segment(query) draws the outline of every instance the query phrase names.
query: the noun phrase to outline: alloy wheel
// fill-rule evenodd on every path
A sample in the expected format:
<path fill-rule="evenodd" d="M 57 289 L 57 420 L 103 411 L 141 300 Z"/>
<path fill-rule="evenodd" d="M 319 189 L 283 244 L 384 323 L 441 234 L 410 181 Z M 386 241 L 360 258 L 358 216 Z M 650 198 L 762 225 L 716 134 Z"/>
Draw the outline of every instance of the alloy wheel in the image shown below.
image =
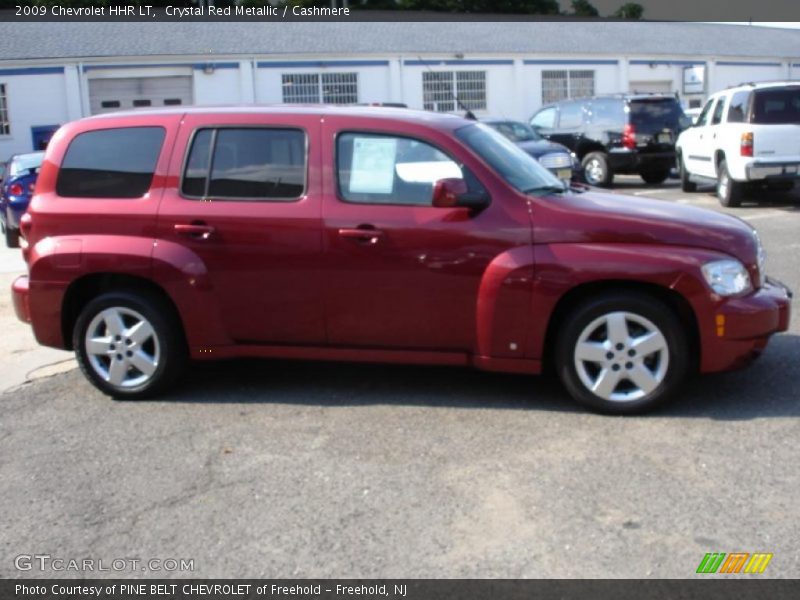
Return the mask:
<path fill-rule="evenodd" d="M 580 334 L 574 349 L 574 363 L 577 374 L 583 384 L 590 392 L 603 399 L 614 402 L 632 402 L 651 394 L 665 380 L 669 365 L 669 348 L 665 336 L 653 322 L 637 314 L 622 311 L 607 313 L 589 323 Z"/>

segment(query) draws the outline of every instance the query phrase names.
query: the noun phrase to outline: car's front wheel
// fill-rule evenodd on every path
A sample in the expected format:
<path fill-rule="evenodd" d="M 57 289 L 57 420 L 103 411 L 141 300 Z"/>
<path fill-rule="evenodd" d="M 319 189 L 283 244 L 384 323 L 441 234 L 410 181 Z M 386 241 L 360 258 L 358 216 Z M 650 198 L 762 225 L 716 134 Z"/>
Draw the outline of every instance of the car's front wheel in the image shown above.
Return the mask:
<path fill-rule="evenodd" d="M 2 225 L 2 229 L 4 234 L 6 246 L 9 248 L 19 248 L 19 230 L 14 228 L 9 225 L 10 219 L 5 215 L 5 211 L 0 212 L 4 217 L 0 217 L 0 225 Z"/>
<path fill-rule="evenodd" d="M 102 294 L 88 303 L 78 317 L 73 332 L 73 343 L 80 368 L 92 384 L 105 393 L 119 399 L 136 399 L 154 396 L 164 391 L 180 376 L 186 361 L 186 352 L 182 334 L 175 318 L 170 318 L 173 311 L 156 295 L 122 291 Z"/>
<path fill-rule="evenodd" d="M 559 336 L 556 351 L 556 368 L 561 380 L 574 399 L 595 411 L 617 414 L 628 414 L 649 410 L 669 397 L 685 378 L 689 367 L 686 338 L 681 322 L 670 307 L 653 297 L 631 292 L 607 294 L 578 306 L 571 314 Z"/>

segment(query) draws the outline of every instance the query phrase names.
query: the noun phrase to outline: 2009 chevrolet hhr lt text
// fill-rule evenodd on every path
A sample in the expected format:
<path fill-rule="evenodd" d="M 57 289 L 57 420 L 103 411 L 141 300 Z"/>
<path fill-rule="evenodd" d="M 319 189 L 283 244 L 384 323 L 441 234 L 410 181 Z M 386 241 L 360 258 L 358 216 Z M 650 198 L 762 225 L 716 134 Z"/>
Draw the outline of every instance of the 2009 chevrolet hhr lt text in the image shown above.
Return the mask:
<path fill-rule="evenodd" d="M 247 356 L 476 366 L 481 369 L 535 374 L 552 365 L 573 398 L 600 411 L 627 413 L 648 409 L 668 396 L 691 371 L 714 372 L 741 367 L 760 353 L 771 334 L 788 329 L 790 291 L 764 275 L 764 253 L 756 231 L 741 220 L 714 212 L 651 200 L 568 189 L 522 150 L 486 125 L 451 116 L 387 108 L 253 107 L 118 113 L 84 119 L 62 127 L 49 144 L 28 213 L 22 218 L 23 250 L 30 272 L 13 283 L 14 308 L 42 345 L 74 349 L 83 372 L 96 387 L 117 398 L 139 398 L 160 393 L 179 376 L 188 358 L 199 360 Z"/>

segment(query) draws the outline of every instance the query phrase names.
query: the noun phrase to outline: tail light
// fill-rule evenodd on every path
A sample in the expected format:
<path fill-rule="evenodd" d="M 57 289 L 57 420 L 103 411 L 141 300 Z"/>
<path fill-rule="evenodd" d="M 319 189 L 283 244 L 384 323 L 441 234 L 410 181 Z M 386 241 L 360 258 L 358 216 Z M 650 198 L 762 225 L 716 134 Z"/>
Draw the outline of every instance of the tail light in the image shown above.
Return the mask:
<path fill-rule="evenodd" d="M 746 132 L 741 135 L 740 150 L 740 155 L 744 157 L 752 157 L 753 153 L 754 137 L 752 132 Z"/>
<path fill-rule="evenodd" d="M 632 150 L 636 148 L 636 144 L 635 129 L 632 124 L 626 124 L 623 130 L 622 139 L 622 145 L 626 148 Z"/>
<path fill-rule="evenodd" d="M 14 183 L 9 186 L 8 190 L 8 194 L 12 196 L 18 196 L 24 194 L 24 189 L 22 185 L 18 183 Z"/>

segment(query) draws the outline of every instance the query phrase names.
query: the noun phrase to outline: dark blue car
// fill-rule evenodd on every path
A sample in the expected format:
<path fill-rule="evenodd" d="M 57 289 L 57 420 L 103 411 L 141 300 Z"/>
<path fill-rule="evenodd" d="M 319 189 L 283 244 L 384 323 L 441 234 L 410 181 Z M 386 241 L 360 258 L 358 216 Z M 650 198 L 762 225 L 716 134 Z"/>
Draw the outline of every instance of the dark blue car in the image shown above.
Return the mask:
<path fill-rule="evenodd" d="M 6 245 L 10 248 L 15 248 L 19 246 L 19 227 L 20 219 L 27 209 L 44 156 L 44 152 L 34 152 L 36 153 L 22 154 L 12 156 L 5 165 L 4 169 L 0 175 L 0 224 L 5 235 Z"/>

